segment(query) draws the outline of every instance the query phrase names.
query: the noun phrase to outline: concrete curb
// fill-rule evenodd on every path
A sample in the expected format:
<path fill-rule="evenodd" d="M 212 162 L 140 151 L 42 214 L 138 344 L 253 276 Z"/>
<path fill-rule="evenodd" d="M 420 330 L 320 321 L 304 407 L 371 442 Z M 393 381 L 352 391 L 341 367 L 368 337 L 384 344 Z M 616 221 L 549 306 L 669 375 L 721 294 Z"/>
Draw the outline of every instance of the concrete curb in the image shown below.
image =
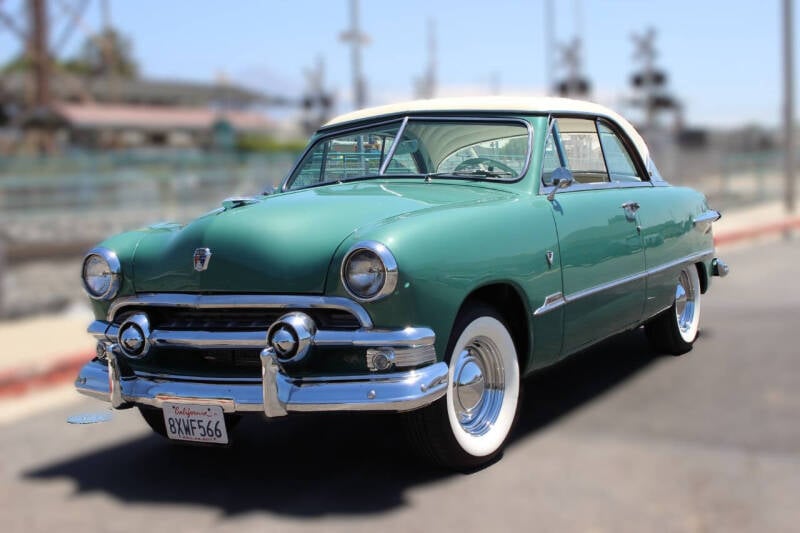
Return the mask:
<path fill-rule="evenodd" d="M 93 354 L 73 354 L 51 361 L 48 365 L 25 368 L 19 368 L 0 372 L 0 400 L 20 396 L 36 389 L 67 382 L 75 378 L 80 368 L 93 357 Z M 800 216 L 789 218 L 763 226 L 726 232 L 716 235 L 714 241 L 716 246 L 722 246 L 734 244 L 800 228 Z"/>
<path fill-rule="evenodd" d="M 714 241 L 716 246 L 727 245 L 758 238 L 777 233 L 781 233 L 793 229 L 800 228 L 800 216 L 796 217 L 791 217 L 769 224 L 761 226 L 726 232 L 715 236 Z"/>
<path fill-rule="evenodd" d="M 93 358 L 93 354 L 82 353 L 80 354 L 73 354 L 55 359 L 45 366 L 38 366 L 12 369 L 0 373 L 0 400 L 21 396 L 33 390 L 67 382 L 75 379 L 80 368 Z"/>

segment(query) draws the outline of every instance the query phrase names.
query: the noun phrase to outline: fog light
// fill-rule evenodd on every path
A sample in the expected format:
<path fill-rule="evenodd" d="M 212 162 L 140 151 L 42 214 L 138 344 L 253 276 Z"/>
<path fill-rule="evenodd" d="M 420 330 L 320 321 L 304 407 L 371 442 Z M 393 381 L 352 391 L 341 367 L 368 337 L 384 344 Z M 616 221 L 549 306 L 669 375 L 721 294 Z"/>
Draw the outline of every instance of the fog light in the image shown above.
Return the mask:
<path fill-rule="evenodd" d="M 367 365 L 370 371 L 384 371 L 394 366 L 395 354 L 392 349 L 368 349 L 367 352 L 366 359 Z"/>
<path fill-rule="evenodd" d="M 148 354 L 150 346 L 150 329 L 148 316 L 143 313 L 137 313 L 126 319 L 120 327 L 117 338 L 119 347 L 126 356 L 130 358 L 139 359 L 144 357 Z"/>
<path fill-rule="evenodd" d="M 278 360 L 283 364 L 295 364 L 303 360 L 308 354 L 317 331 L 316 326 L 312 318 L 302 312 L 294 312 L 284 315 L 271 325 L 268 330 L 266 339 L 267 345 L 273 349 Z"/>

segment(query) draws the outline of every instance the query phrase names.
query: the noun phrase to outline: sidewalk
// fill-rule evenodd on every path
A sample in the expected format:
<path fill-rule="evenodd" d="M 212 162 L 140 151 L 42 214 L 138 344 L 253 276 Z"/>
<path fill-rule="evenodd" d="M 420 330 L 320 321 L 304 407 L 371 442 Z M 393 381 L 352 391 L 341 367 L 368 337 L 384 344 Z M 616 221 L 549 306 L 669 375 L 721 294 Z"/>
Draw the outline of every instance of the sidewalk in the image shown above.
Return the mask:
<path fill-rule="evenodd" d="M 80 367 L 94 355 L 94 342 L 86 332 L 86 327 L 93 320 L 87 303 L 84 307 L 75 307 L 63 313 L 0 322 L 0 399 L 17 396 L 29 390 L 73 380 Z M 775 237 L 790 229 L 800 229 L 800 212 L 788 217 L 781 202 L 774 202 L 722 213 L 722 218 L 714 224 L 715 243 L 723 250 L 728 246 L 750 242 L 755 239 Z"/>
<path fill-rule="evenodd" d="M 57 314 L 44 315 L 0 322 L 0 398 L 18 395 L 32 388 L 74 378 L 79 367 L 93 357 L 95 346 L 93 339 L 86 333 L 87 324 L 93 319 L 87 303 L 85 307 L 76 307 Z"/>
<path fill-rule="evenodd" d="M 783 202 L 779 201 L 772 202 L 739 209 L 728 212 L 723 211 L 721 219 L 713 225 L 713 229 L 715 237 L 715 243 L 717 247 L 722 247 L 764 237 L 778 236 L 787 230 L 800 228 L 800 211 L 796 211 L 791 215 L 787 215 Z"/>

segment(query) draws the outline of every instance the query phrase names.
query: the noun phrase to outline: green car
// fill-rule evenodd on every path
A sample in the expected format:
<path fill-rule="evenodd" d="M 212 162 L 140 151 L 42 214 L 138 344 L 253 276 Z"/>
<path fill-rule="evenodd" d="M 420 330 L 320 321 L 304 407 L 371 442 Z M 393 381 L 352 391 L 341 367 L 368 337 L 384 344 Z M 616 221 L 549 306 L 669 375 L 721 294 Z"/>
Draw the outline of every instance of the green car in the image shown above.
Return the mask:
<path fill-rule="evenodd" d="M 724 276 L 729 268 L 715 256 L 711 226 L 720 216 L 697 191 L 669 185 L 658 172 L 641 137 L 626 120 L 603 106 L 573 100 L 488 98 L 420 101 L 359 111 L 339 117 L 320 129 L 279 189 L 269 194 L 225 200 L 220 208 L 186 225 L 162 224 L 108 238 L 85 256 L 82 279 L 96 318 L 88 330 L 97 340 L 97 357 L 82 368 L 75 385 L 80 392 L 111 403 L 116 410 L 136 406 L 152 429 L 171 440 L 227 444 L 229 431 L 243 414 L 281 417 L 302 411 L 396 411 L 413 444 L 435 463 L 466 471 L 489 463 L 501 453 L 518 413 L 521 378 L 605 338 L 643 325 L 656 350 L 676 354 L 688 351 L 697 337 L 702 299 L 713 276 Z"/>

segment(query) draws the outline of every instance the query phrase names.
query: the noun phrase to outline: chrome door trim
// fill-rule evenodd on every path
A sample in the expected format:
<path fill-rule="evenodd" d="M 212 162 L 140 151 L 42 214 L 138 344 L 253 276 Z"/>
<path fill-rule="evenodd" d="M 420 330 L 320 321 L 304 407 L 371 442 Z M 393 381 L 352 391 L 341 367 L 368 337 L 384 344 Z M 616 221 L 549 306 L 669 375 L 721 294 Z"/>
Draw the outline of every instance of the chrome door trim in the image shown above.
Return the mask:
<path fill-rule="evenodd" d="M 713 256 L 714 249 L 707 250 L 688 255 L 678 259 L 647 269 L 642 272 L 620 278 L 566 295 L 559 292 L 546 297 L 543 304 L 533 312 L 533 316 L 540 316 L 565 305 L 607 290 L 615 288 L 644 278 L 648 278 L 654 275 L 678 266 L 688 263 L 693 263 L 699 260 Z"/>
<path fill-rule="evenodd" d="M 560 291 L 556 293 L 552 294 L 545 297 L 543 305 L 536 309 L 533 314 L 535 316 L 539 316 L 549 312 L 562 306 L 566 303 L 563 295 Z"/>

